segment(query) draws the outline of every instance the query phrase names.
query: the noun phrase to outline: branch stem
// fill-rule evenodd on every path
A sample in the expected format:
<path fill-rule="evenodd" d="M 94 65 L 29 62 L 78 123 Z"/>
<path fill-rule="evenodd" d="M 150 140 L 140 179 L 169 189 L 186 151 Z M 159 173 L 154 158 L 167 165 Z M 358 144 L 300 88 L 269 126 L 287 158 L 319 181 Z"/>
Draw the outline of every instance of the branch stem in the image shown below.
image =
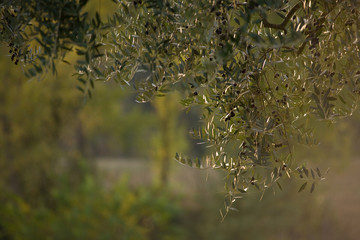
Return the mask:
<path fill-rule="evenodd" d="M 272 28 L 276 29 L 280 29 L 286 31 L 285 26 L 286 28 L 287 23 L 289 22 L 291 18 L 297 10 L 301 7 L 301 3 L 299 3 L 292 7 L 292 8 L 288 13 L 282 23 L 278 24 L 274 24 L 269 22 L 268 21 L 266 18 L 262 18 L 262 21 L 264 25 L 264 27 Z"/>

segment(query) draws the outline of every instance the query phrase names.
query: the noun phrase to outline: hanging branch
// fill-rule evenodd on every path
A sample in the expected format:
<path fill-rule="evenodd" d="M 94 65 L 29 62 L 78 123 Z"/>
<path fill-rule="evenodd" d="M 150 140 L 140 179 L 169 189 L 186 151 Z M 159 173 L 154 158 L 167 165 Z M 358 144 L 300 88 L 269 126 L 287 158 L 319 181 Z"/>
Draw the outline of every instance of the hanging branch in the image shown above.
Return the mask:
<path fill-rule="evenodd" d="M 297 51 L 297 55 L 300 55 L 303 51 L 306 45 L 309 41 L 311 39 L 320 35 L 321 33 L 317 31 L 321 28 L 321 27 L 325 21 L 327 16 L 334 10 L 338 3 L 339 4 L 343 2 L 342 0 L 332 6 L 328 11 L 321 14 L 317 21 L 317 28 L 311 31 L 310 32 L 307 36 L 305 40 L 300 46 Z M 342 11 L 341 9 L 338 14 L 335 18 L 335 20 Z"/>
<path fill-rule="evenodd" d="M 287 23 L 289 22 L 291 18 L 294 14 L 301 6 L 301 4 L 299 3 L 292 7 L 292 8 L 286 16 L 282 23 L 278 24 L 275 24 L 269 23 L 267 19 L 263 17 L 262 16 L 262 21 L 264 25 L 264 27 L 272 28 L 276 29 L 280 29 L 286 31 L 285 26 L 286 28 Z"/>

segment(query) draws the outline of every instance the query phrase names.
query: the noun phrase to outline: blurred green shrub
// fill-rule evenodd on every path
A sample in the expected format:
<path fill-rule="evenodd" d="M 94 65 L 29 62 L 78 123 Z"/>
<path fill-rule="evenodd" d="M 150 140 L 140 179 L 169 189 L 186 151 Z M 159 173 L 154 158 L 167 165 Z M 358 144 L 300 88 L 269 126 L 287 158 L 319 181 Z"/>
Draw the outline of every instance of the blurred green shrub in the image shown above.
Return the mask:
<path fill-rule="evenodd" d="M 129 156 L 141 158 L 149 157 L 149 148 L 155 141 L 152 137 L 159 129 L 148 127 L 157 124 L 157 116 L 151 105 L 130 105 L 133 101 L 130 91 L 120 91 L 105 85 L 98 88 L 90 104 L 82 106 L 81 96 L 75 87 L 77 82 L 65 81 L 69 76 L 67 67 L 62 68 L 56 79 L 44 79 L 40 82 L 23 80 L 23 74 L 2 61 L 4 52 L 0 51 L 0 75 L 3 83 L 0 87 L 0 239 L 180 239 L 182 235 L 177 223 L 180 211 L 170 198 L 151 189 L 131 190 L 123 180 L 110 189 L 106 189 L 94 179 L 95 175 L 91 159 L 102 155 Z"/>
<path fill-rule="evenodd" d="M 2 195 L 0 210 L 0 239 L 106 239 L 132 239 L 136 240 L 147 239 L 181 239 L 183 235 L 178 225 L 180 210 L 166 194 L 153 191 L 145 188 L 134 190 L 129 189 L 127 181 L 123 179 L 116 183 L 112 189 L 104 189 L 94 178 L 88 175 L 76 190 L 66 184 L 51 190 L 53 207 L 43 206 L 36 207 L 32 205 L 25 199 L 13 194 L 7 194 L 5 203 Z"/>

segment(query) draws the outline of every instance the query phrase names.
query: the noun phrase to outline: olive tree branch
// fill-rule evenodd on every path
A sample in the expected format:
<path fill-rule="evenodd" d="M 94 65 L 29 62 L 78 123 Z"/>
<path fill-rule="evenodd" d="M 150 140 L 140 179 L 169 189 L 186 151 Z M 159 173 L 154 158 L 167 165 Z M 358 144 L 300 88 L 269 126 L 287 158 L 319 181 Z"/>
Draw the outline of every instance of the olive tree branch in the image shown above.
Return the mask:
<path fill-rule="evenodd" d="M 306 45 L 309 41 L 311 38 L 319 36 L 322 33 L 317 31 L 320 29 L 316 29 L 314 30 L 313 30 L 309 33 L 304 41 L 300 46 L 298 49 L 297 54 L 298 55 L 300 55 L 303 51 Z M 327 16 L 334 10 L 337 5 L 343 2 L 343 0 L 341 0 L 335 4 L 326 12 L 322 13 L 318 19 L 317 23 L 319 27 L 321 27 L 325 21 Z M 336 16 L 334 20 L 337 18 L 342 11 L 341 9 L 338 14 Z"/>
<path fill-rule="evenodd" d="M 286 30 L 285 28 L 288 22 L 289 22 L 291 18 L 297 10 L 301 7 L 301 3 L 299 3 L 292 7 L 292 8 L 288 13 L 282 23 L 278 24 L 274 24 L 269 22 L 268 21 L 265 17 L 262 17 L 262 21 L 264 25 L 264 27 L 279 29 L 287 31 Z"/>
<path fill-rule="evenodd" d="M 56 29 L 54 34 L 55 40 L 53 51 L 53 56 L 54 54 L 55 58 L 57 58 L 57 54 L 58 50 L 57 52 L 59 37 L 59 31 L 61 23 L 61 19 L 62 9 L 63 7 L 61 6 L 59 10 L 59 18 L 58 22 L 56 26 Z"/>

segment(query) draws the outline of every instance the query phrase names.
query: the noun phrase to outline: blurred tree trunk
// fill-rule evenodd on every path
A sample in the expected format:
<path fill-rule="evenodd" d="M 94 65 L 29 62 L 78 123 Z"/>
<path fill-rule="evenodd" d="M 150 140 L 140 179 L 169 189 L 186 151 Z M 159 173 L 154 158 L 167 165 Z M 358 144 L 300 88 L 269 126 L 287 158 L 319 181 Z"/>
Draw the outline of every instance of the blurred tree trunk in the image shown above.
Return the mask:
<path fill-rule="evenodd" d="M 177 101 L 175 95 L 168 95 L 164 97 L 160 97 L 156 98 L 153 104 L 156 110 L 159 120 L 160 131 L 160 135 L 156 144 L 155 155 L 156 182 L 160 188 L 166 187 L 168 183 L 169 176 L 170 170 L 170 162 L 173 158 L 174 144 L 175 146 L 174 140 L 176 133 L 176 124 L 178 116 L 179 109 L 177 105 Z"/>
<path fill-rule="evenodd" d="M 80 120 L 77 120 L 76 129 L 76 134 L 77 148 L 81 155 L 86 156 L 86 140 L 85 138 L 83 129 L 82 124 Z"/>
<path fill-rule="evenodd" d="M 160 183 L 163 185 L 167 185 L 169 172 L 170 168 L 170 164 L 171 152 L 170 154 L 172 142 L 171 141 L 171 129 L 171 116 L 169 116 L 161 119 L 161 123 L 162 147 L 162 155 L 160 171 Z"/>
<path fill-rule="evenodd" d="M 10 84 L 17 85 L 16 87 L 18 88 L 20 87 L 18 81 L 10 79 L 11 78 L 7 77 L 2 79 L 2 86 L 0 89 L 0 107 L 1 105 L 0 114 L 0 151 L 2 152 L 0 155 L 0 165 L 2 169 L 6 169 L 6 171 L 2 171 L 1 174 L 3 178 L 2 181 L 5 181 L 13 192 L 20 193 L 18 180 L 15 171 L 13 170 L 14 168 L 13 144 L 11 136 L 12 132 L 12 126 L 11 119 L 9 119 L 8 112 L 9 108 L 5 108 L 10 104 L 7 98 L 10 87 Z M 10 75 L 9 71 L 8 69 L 6 75 Z"/>

